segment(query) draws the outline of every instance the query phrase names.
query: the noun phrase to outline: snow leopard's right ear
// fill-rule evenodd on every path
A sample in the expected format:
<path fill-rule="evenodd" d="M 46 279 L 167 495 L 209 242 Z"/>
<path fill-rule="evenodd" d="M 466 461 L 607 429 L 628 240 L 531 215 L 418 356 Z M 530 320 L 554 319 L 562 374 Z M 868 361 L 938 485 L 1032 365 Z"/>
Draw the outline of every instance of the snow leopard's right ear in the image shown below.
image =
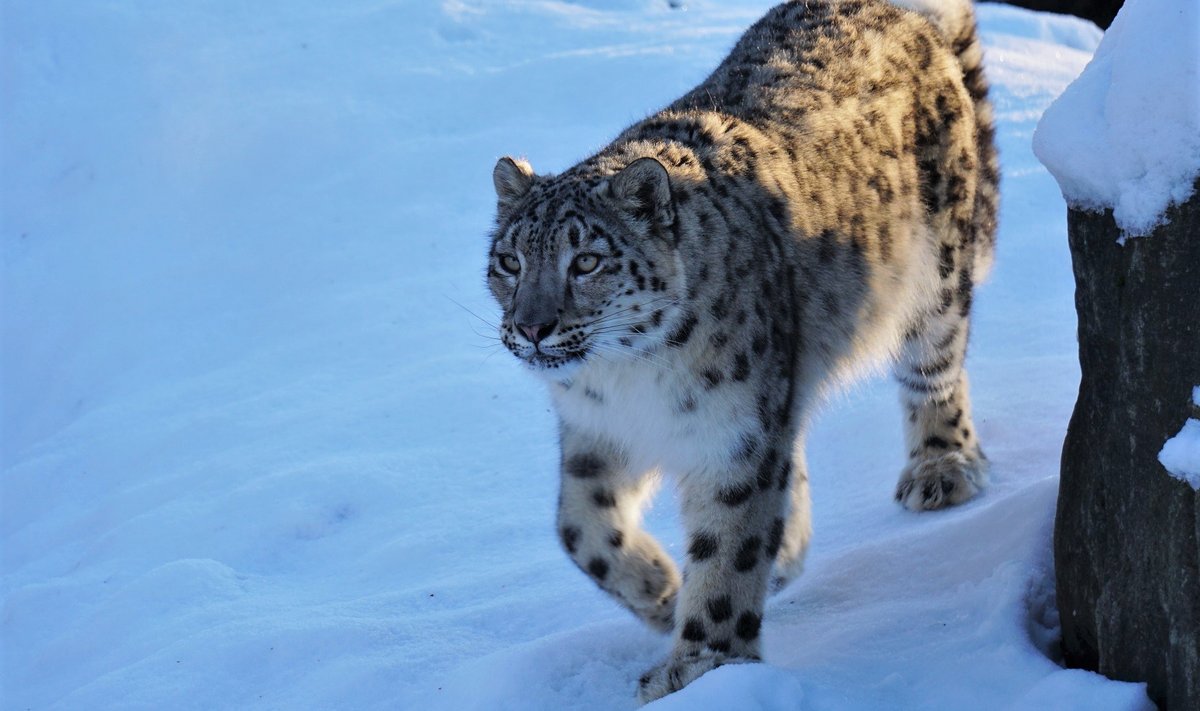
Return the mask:
<path fill-rule="evenodd" d="M 619 210 L 641 223 L 653 227 L 669 227 L 675 219 L 669 174 L 661 162 L 652 157 L 642 157 L 634 161 L 609 179 L 607 189 Z"/>
<path fill-rule="evenodd" d="M 534 181 L 534 173 L 530 164 L 524 160 L 505 156 L 498 161 L 493 172 L 493 179 L 498 201 L 498 206 L 501 213 L 507 212 L 530 190 Z"/>

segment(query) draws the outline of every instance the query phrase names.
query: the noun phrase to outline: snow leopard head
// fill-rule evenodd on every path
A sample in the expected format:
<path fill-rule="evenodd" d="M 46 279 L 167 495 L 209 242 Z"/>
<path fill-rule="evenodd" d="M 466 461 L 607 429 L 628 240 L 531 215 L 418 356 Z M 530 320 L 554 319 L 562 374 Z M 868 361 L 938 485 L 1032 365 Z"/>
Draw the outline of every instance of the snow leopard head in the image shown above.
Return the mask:
<path fill-rule="evenodd" d="M 610 360 L 637 356 L 662 345 L 679 313 L 678 304 L 686 290 L 677 244 L 676 215 L 669 176 L 663 165 L 654 158 L 639 158 L 615 172 L 573 170 L 558 176 L 536 176 L 527 161 L 504 157 L 497 163 L 493 175 L 498 201 L 497 225 L 492 237 L 487 283 L 504 312 L 499 328 L 501 340 L 510 351 L 533 369 L 559 376 L 595 358 Z"/>

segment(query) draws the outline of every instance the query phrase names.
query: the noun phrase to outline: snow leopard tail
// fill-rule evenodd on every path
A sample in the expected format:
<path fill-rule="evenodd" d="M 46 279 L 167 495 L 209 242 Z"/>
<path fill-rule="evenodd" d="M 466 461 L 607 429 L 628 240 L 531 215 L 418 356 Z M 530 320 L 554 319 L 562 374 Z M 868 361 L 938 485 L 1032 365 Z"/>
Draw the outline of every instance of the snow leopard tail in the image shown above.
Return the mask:
<path fill-rule="evenodd" d="M 939 30 L 958 59 L 963 71 L 963 83 L 973 102 L 976 124 L 977 157 L 979 169 L 975 199 L 971 241 L 974 248 L 974 265 L 973 278 L 976 283 L 982 281 L 990 270 L 994 259 L 999 203 L 999 170 L 995 139 L 993 111 L 988 96 L 988 84 L 982 68 L 982 48 L 978 38 L 973 8 L 970 0 L 891 0 L 894 4 L 921 14 Z"/>

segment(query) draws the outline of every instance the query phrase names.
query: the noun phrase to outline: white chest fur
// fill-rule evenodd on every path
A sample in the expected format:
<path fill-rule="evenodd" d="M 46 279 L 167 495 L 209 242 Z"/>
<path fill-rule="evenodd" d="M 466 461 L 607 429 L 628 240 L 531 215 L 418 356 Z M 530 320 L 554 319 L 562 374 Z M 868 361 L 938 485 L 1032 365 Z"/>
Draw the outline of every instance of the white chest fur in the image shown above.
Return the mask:
<path fill-rule="evenodd" d="M 638 473 L 658 468 L 675 475 L 721 476 L 727 470 L 730 457 L 744 437 L 758 426 L 754 414 L 739 399 L 717 391 L 706 391 L 686 367 L 671 368 L 641 361 L 627 361 L 619 363 L 594 363 L 579 371 L 568 386 L 558 383 L 550 384 L 552 399 L 561 418 L 575 428 L 618 446 L 628 457 L 631 470 Z"/>

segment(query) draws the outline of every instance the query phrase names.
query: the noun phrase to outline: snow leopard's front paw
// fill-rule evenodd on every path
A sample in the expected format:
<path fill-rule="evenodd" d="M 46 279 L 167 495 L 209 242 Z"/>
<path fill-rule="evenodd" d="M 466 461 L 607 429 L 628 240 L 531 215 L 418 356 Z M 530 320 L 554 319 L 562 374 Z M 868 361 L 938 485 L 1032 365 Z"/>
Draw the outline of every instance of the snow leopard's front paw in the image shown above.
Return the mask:
<path fill-rule="evenodd" d="M 895 494 L 895 499 L 908 509 L 914 511 L 934 510 L 959 504 L 975 496 L 987 483 L 987 460 L 980 454 L 970 454 L 960 450 L 932 458 L 910 463 L 902 473 Z"/>
<path fill-rule="evenodd" d="M 638 700 L 645 704 L 677 691 L 709 671 L 724 664 L 753 662 L 758 660 L 731 657 L 727 655 L 709 650 L 677 657 L 673 656 L 644 674 L 638 681 Z"/>

